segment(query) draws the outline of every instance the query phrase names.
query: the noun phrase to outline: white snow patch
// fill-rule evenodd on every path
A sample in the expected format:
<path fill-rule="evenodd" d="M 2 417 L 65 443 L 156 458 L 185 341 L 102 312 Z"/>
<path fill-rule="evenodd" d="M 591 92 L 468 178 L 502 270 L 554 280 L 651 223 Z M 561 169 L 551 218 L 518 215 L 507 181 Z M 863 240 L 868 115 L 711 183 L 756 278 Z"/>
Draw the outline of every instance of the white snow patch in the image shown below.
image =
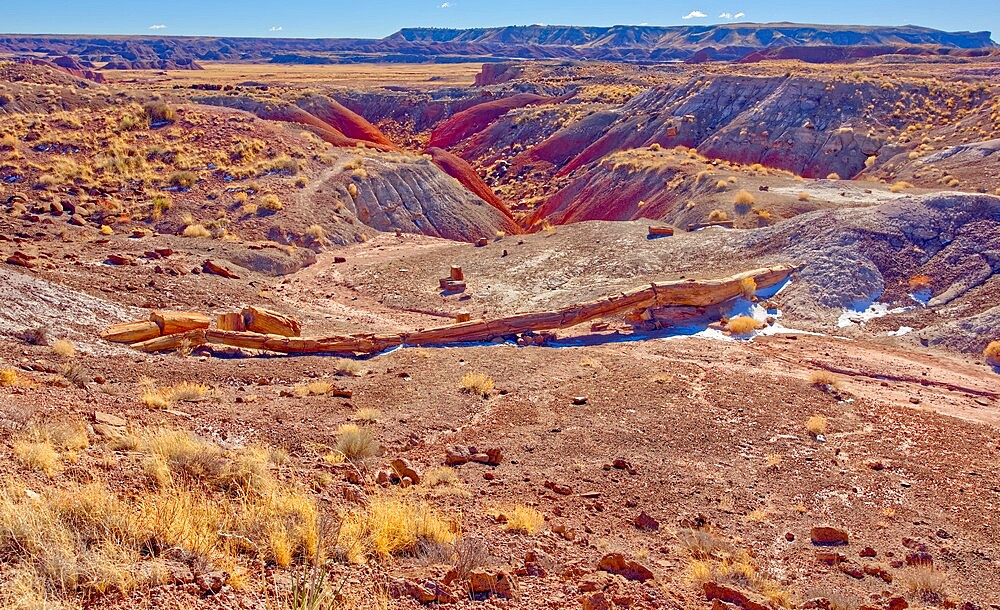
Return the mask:
<path fill-rule="evenodd" d="M 898 329 L 899 330 L 893 331 L 889 331 L 886 336 L 902 336 L 907 334 L 915 330 L 911 327 L 903 326 Z"/>
<path fill-rule="evenodd" d="M 914 307 L 899 307 L 890 309 L 889 306 L 883 303 L 875 302 L 863 310 L 855 309 L 847 309 L 838 317 L 838 328 L 845 328 L 854 325 L 863 325 L 869 321 L 889 315 L 902 313 L 914 309 Z"/>

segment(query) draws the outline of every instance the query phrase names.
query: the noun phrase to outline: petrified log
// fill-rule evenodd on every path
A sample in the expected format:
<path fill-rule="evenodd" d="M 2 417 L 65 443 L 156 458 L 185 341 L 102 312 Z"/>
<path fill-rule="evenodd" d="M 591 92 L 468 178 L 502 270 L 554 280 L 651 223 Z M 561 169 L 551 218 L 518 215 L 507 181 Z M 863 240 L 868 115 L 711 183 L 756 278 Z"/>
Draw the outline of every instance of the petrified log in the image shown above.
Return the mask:
<path fill-rule="evenodd" d="M 184 312 L 153 312 L 150 317 L 150 320 L 159 326 L 161 335 L 170 335 L 198 329 L 207 329 L 210 325 L 210 320 L 208 316 L 200 313 Z"/>
<path fill-rule="evenodd" d="M 102 332 L 100 336 L 104 339 L 112 342 L 127 343 L 132 343 L 149 340 L 160 336 L 161 333 L 159 325 L 152 321 L 133 321 L 114 325 Z"/>
<path fill-rule="evenodd" d="M 471 313 L 467 311 L 459 311 L 455 316 L 455 322 L 460 323 L 467 322 L 471 320 Z"/>
<path fill-rule="evenodd" d="M 771 287 L 787 279 L 796 268 L 787 264 L 773 267 L 758 269 L 717 280 L 680 280 L 652 283 L 646 287 L 585 303 L 572 305 L 554 311 L 518 314 L 495 320 L 473 320 L 441 327 L 394 335 L 363 334 L 310 339 L 276 333 L 259 333 L 248 323 L 248 332 L 217 329 L 204 332 L 204 341 L 238 347 L 286 353 L 374 353 L 403 344 L 422 345 L 485 341 L 493 338 L 565 328 L 596 319 L 638 311 L 639 319 L 695 314 L 695 309 L 716 306 L 743 294 L 743 282 L 752 278 L 758 288 Z M 299 331 L 299 323 L 285 316 L 257 308 L 247 308 L 242 311 L 246 321 L 271 319 L 260 314 L 265 312 L 294 324 L 294 333 Z M 153 343 L 161 351 L 163 343 Z M 282 331 L 290 329 L 276 324 Z M 668 313 L 669 308 L 682 308 Z"/>
<path fill-rule="evenodd" d="M 665 226 L 648 226 L 648 237 L 674 236 L 674 231 L 673 227 Z"/>
<path fill-rule="evenodd" d="M 234 312 L 232 313 L 226 313 L 218 315 L 217 318 L 216 327 L 220 330 L 242 332 L 246 330 L 245 322 L 243 314 L 239 312 Z"/>
<path fill-rule="evenodd" d="M 239 276 L 223 265 L 213 260 L 205 260 L 202 265 L 203 272 L 214 274 L 229 279 L 239 279 Z"/>
<path fill-rule="evenodd" d="M 730 220 L 726 220 L 722 221 L 715 221 L 700 223 L 693 223 L 688 225 L 687 231 L 690 232 L 709 227 L 717 226 L 721 227 L 732 228 L 734 227 L 734 221 Z"/>
<path fill-rule="evenodd" d="M 187 332 L 167 335 L 132 344 L 131 347 L 137 350 L 151 353 L 165 351 L 174 351 L 185 347 L 191 349 L 201 346 L 206 342 L 206 332 L 203 328 Z"/>
<path fill-rule="evenodd" d="M 454 281 L 464 281 L 465 277 L 461 266 L 456 265 L 452 265 L 450 271 L 450 279 Z"/>
<path fill-rule="evenodd" d="M 287 337 L 301 337 L 301 325 L 297 320 L 289 316 L 255 306 L 243 308 L 242 313 L 244 317 L 246 330 L 256 333 L 276 335 Z"/>

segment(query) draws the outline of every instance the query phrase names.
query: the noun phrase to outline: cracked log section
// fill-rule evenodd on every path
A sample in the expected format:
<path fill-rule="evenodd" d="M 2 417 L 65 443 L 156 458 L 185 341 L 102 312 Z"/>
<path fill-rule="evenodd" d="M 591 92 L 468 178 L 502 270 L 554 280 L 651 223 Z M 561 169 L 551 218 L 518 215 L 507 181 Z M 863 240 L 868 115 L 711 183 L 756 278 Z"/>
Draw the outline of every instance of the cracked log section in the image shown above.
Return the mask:
<path fill-rule="evenodd" d="M 204 331 L 204 343 L 292 354 L 361 354 L 376 353 L 401 345 L 411 346 L 479 342 L 525 333 L 567 328 L 597 319 L 639 312 L 668 310 L 672 307 L 705 308 L 720 304 L 743 295 L 745 279 L 752 278 L 758 288 L 767 288 L 785 281 L 796 268 L 792 266 L 782 265 L 757 269 L 720 279 L 708 280 L 682 280 L 657 282 L 623 293 L 584 303 L 570 305 L 554 311 L 518 314 L 494 320 L 476 320 L 408 333 L 387 335 L 365 334 L 319 338 L 309 338 L 217 329 L 208 329 L 186 337 L 188 343 L 200 340 Z M 140 342 L 132 347 L 143 349 L 148 348 Z"/>

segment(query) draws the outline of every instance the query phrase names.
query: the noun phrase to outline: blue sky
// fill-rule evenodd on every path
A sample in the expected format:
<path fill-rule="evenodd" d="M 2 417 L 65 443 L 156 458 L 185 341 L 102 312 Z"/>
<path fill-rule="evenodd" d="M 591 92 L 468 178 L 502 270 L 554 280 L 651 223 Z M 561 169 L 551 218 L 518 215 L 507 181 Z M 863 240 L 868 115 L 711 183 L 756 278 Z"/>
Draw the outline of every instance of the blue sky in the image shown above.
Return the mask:
<path fill-rule="evenodd" d="M 462 28 L 535 23 L 573 25 L 651 24 L 656 25 L 702 24 L 742 21 L 890 25 L 915 24 L 947 30 L 1000 31 L 1000 11 L 996 0 L 906 1 L 840 0 L 818 3 L 807 0 L 691 0 L 673 1 L 651 0 L 350 0 L 161 0 L 157 1 L 99 0 L 8 0 L 0 13 L 0 33 L 75 33 L 313 37 L 383 37 L 403 27 L 429 26 Z"/>

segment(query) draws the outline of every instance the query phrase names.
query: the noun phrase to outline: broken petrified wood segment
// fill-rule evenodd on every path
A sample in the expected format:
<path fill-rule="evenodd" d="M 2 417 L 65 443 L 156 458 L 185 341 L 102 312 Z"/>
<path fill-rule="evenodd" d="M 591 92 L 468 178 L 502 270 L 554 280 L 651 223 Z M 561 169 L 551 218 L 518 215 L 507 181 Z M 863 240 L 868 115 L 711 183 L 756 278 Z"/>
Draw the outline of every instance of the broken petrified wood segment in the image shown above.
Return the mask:
<path fill-rule="evenodd" d="M 301 324 L 292 317 L 259 307 L 252 306 L 243 309 L 242 313 L 245 320 L 246 330 L 256 333 L 278 335 L 286 337 L 301 337 Z"/>
<path fill-rule="evenodd" d="M 165 351 L 173 351 L 184 348 L 191 349 L 204 345 L 206 341 L 206 334 L 204 329 L 198 329 L 187 332 L 167 335 L 133 344 L 131 347 L 137 350 L 151 353 Z"/>
<path fill-rule="evenodd" d="M 463 281 L 456 281 L 449 278 L 442 278 L 440 281 L 440 287 L 442 291 L 449 292 L 462 292 L 466 290 L 468 285 Z"/>
<path fill-rule="evenodd" d="M 187 332 L 192 330 L 209 328 L 210 324 L 210 320 L 208 316 L 203 314 L 188 312 L 153 312 L 150 317 L 150 320 L 159 326 L 161 335 L 169 335 Z"/>
<path fill-rule="evenodd" d="M 721 227 L 730 228 L 734 228 L 734 221 L 730 220 L 724 221 L 717 221 L 689 224 L 687 228 L 688 232 L 690 232 L 709 227 L 717 226 Z"/>
<path fill-rule="evenodd" d="M 108 341 L 122 343 L 132 343 L 152 339 L 160 336 L 160 328 L 155 322 L 149 321 L 135 321 L 113 325 L 101 333 L 101 337 Z"/>
<path fill-rule="evenodd" d="M 467 311 L 459 311 L 455 316 L 455 323 L 462 323 L 471 321 L 471 313 Z"/>
<path fill-rule="evenodd" d="M 674 231 L 673 227 L 665 226 L 648 226 L 648 237 L 674 236 Z"/>
<path fill-rule="evenodd" d="M 456 265 L 452 265 L 450 271 L 450 279 L 454 281 L 464 281 L 465 277 L 461 266 Z"/>
<path fill-rule="evenodd" d="M 207 273 L 215 274 L 228 279 L 239 279 L 239 276 L 222 264 L 212 260 L 205 260 L 202 265 L 202 270 Z"/>
<path fill-rule="evenodd" d="M 246 330 L 245 322 L 243 314 L 239 312 L 231 312 L 218 315 L 216 325 L 217 330 L 242 332 Z"/>

